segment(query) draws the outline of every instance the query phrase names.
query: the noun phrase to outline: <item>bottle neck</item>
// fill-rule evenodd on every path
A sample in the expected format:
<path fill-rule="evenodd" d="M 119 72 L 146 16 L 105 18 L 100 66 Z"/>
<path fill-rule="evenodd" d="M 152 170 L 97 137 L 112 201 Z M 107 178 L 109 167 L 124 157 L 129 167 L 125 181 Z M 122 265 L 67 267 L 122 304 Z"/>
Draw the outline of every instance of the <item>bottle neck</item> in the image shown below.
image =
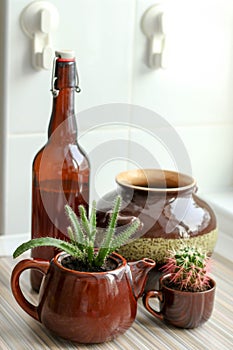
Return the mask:
<path fill-rule="evenodd" d="M 77 125 L 75 115 L 75 89 L 76 67 L 75 61 L 70 61 L 59 59 L 56 61 L 55 76 L 55 88 L 58 92 L 58 96 L 53 98 L 53 102 L 52 113 L 48 130 L 48 135 L 49 139 L 59 143 L 68 142 L 76 142 L 77 138 Z"/>

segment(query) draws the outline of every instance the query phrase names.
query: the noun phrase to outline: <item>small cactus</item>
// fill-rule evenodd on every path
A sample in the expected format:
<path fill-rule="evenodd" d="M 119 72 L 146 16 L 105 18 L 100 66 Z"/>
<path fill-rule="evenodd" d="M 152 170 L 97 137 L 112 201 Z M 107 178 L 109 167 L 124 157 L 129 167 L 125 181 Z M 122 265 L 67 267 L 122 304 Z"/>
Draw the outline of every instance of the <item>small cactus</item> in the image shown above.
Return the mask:
<path fill-rule="evenodd" d="M 207 254 L 203 252 L 199 249 L 195 247 L 185 246 L 185 245 L 177 250 L 170 251 L 170 255 L 167 259 L 165 264 L 162 268 L 163 273 L 172 273 L 172 277 L 170 280 L 170 284 L 175 288 L 184 291 L 188 291 L 195 292 L 207 290 L 209 287 L 209 280 L 208 273 L 210 269 L 210 263 L 211 261 Z"/>

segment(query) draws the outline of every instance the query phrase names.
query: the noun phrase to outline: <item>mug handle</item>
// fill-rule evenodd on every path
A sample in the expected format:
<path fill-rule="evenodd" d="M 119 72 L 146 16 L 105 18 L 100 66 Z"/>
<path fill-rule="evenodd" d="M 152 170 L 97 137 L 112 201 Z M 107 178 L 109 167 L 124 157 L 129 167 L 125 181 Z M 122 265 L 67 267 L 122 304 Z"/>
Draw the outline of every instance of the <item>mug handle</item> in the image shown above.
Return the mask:
<path fill-rule="evenodd" d="M 30 303 L 24 296 L 20 287 L 19 279 L 22 272 L 28 269 L 34 269 L 46 274 L 50 265 L 50 262 L 45 260 L 29 259 L 25 259 L 21 261 L 14 267 L 14 268 L 12 272 L 11 279 L 11 286 L 12 292 L 17 302 L 25 312 L 35 319 L 40 322 L 38 311 L 38 306 L 36 306 Z"/>
<path fill-rule="evenodd" d="M 149 301 L 150 298 L 158 298 L 161 303 L 163 300 L 163 293 L 160 291 L 154 290 L 150 290 L 152 291 L 149 291 L 143 295 L 142 299 L 144 307 L 154 316 L 161 320 L 163 320 L 164 317 L 161 311 L 157 311 L 150 306 Z"/>

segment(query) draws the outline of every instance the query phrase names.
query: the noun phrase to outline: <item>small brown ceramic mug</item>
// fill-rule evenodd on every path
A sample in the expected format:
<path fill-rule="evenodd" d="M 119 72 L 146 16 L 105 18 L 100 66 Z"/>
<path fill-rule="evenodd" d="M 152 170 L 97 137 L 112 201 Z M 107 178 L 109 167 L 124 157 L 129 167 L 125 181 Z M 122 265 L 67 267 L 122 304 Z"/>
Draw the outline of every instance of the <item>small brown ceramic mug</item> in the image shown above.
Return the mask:
<path fill-rule="evenodd" d="M 195 328 L 201 325 L 209 319 L 212 313 L 216 286 L 215 280 L 210 279 L 210 289 L 202 292 L 190 292 L 177 290 L 167 287 L 166 283 L 172 275 L 168 274 L 160 278 L 160 290 L 153 290 L 149 291 L 143 295 L 143 303 L 145 307 L 152 315 L 161 320 L 169 323 L 176 327 L 185 328 Z M 156 310 L 149 304 L 150 298 L 158 298 L 160 306 L 160 311 Z"/>

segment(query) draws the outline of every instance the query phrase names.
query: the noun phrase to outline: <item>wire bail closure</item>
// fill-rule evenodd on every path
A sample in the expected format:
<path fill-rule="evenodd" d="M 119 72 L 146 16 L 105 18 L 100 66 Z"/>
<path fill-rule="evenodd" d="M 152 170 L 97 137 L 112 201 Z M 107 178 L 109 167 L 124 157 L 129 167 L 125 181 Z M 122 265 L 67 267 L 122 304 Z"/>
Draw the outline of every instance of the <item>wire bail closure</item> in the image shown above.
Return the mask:
<path fill-rule="evenodd" d="M 55 88 L 55 82 L 57 78 L 56 76 L 55 78 L 55 72 L 56 62 L 59 57 L 54 57 L 52 71 L 51 87 L 50 91 L 51 91 L 54 98 L 56 98 L 59 94 L 59 90 Z M 77 65 L 76 68 L 76 78 L 75 91 L 78 93 L 82 92 L 79 86 L 79 78 L 77 69 Z"/>

